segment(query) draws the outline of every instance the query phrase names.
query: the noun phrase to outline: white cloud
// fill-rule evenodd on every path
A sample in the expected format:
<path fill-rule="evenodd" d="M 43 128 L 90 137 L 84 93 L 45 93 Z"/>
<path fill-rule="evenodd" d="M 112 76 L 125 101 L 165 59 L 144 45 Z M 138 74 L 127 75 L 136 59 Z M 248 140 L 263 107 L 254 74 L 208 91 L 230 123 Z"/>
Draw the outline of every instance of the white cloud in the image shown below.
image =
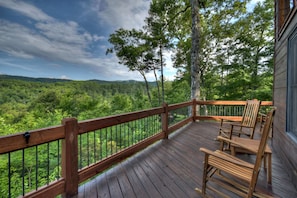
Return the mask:
<path fill-rule="evenodd" d="M 90 33 L 84 29 L 76 21 L 61 21 L 48 15 L 38 8 L 31 4 L 20 1 L 14 1 L 0 0 L 0 6 L 14 10 L 34 20 L 35 21 L 31 21 L 34 28 L 6 20 L 0 18 L 0 51 L 7 53 L 12 57 L 34 60 L 34 58 L 44 60 L 55 65 L 55 61 L 61 66 L 63 62 L 74 67 L 85 68 L 86 74 L 88 71 L 95 72 L 101 79 L 110 80 L 125 80 L 130 79 L 139 80 L 143 80 L 142 76 L 137 72 L 132 72 L 128 70 L 126 66 L 119 65 L 117 57 L 114 55 L 99 57 L 91 53 L 90 48 L 91 45 L 99 45 L 95 42 L 107 39 L 105 37 Z M 132 0 L 121 1 L 115 0 L 97 0 L 94 5 L 98 12 L 97 13 L 101 20 L 116 28 L 122 27 L 125 28 L 140 28 L 144 23 L 144 18 L 146 17 L 149 6 L 149 1 L 139 0 L 138 1 Z M 150 82 L 154 80 L 153 74 L 148 74 L 147 77 Z M 97 46 L 105 53 L 106 46 Z M 68 78 L 68 76 L 60 74 L 61 78 Z M 14 67 L 21 66 L 17 65 L 8 65 Z M 40 65 L 41 72 L 43 65 Z M 30 68 L 21 68 L 27 70 Z M 170 60 L 170 58 L 165 59 Z"/>
<path fill-rule="evenodd" d="M 99 21 L 100 23 L 104 24 L 108 23 L 112 28 L 117 29 L 121 27 L 125 29 L 130 29 L 134 28 L 136 29 L 141 28 L 144 24 L 144 19 L 148 16 L 148 12 L 149 6 L 150 1 L 146 0 L 126 0 L 122 1 L 116 0 L 94 0 L 92 7 L 93 11 L 97 12 Z"/>
<path fill-rule="evenodd" d="M 51 22 L 40 22 L 36 24 L 36 27 L 42 35 L 43 35 L 51 41 L 65 43 L 81 47 L 86 47 L 88 43 L 92 41 L 93 39 L 92 35 L 89 33 L 80 29 L 80 28 L 77 23 L 72 21 L 66 22 L 61 22 L 53 21 Z"/>
<path fill-rule="evenodd" d="M 6 66 L 12 68 L 16 68 L 16 70 L 23 70 L 31 72 L 35 72 L 34 71 L 31 67 L 26 66 L 23 64 L 11 63 L 11 62 L 8 58 L 7 60 L 3 59 L 1 61 L 1 65 Z"/>
<path fill-rule="evenodd" d="M 41 58 L 50 61 L 60 61 L 70 63 L 75 67 L 86 67 L 86 72 L 88 69 L 96 71 L 101 78 L 105 77 L 109 80 L 123 79 L 130 79 L 143 80 L 137 72 L 129 72 L 126 67 L 117 63 L 118 61 L 116 56 L 100 58 L 95 58 L 84 50 L 84 42 L 78 38 L 77 39 L 76 43 L 71 43 L 69 39 L 63 42 L 61 38 L 57 38 L 50 34 L 48 36 L 53 38 L 51 40 L 39 34 L 37 34 L 31 30 L 21 25 L 12 23 L 0 19 L 0 50 L 17 57 L 22 58 Z M 79 35 L 73 35 L 74 37 Z M 111 78 L 112 75 L 114 79 Z"/>
<path fill-rule="evenodd" d="M 59 78 L 62 79 L 67 79 L 65 80 L 69 79 L 66 75 L 63 75 Z"/>
<path fill-rule="evenodd" d="M 78 35 L 64 35 L 65 42 L 63 42 L 63 38 L 60 38 L 60 35 L 55 37 L 53 31 L 48 32 L 48 38 L 21 25 L 3 20 L 0 20 L 0 46 L 1 46 L 0 50 L 4 51 L 13 55 L 21 54 L 23 55 L 18 57 L 24 57 L 25 55 L 29 57 L 38 57 L 45 58 L 51 60 L 62 60 L 66 61 L 73 60 L 73 57 L 84 57 L 87 55 L 82 46 L 84 45 L 76 36 Z M 77 38 L 76 43 L 71 43 L 72 36 Z"/>
<path fill-rule="evenodd" d="M 0 6 L 8 8 L 16 11 L 21 13 L 26 16 L 37 21 L 49 21 L 53 19 L 53 18 L 49 16 L 41 10 L 32 5 L 21 1 L 15 0 L 0 0 Z"/>

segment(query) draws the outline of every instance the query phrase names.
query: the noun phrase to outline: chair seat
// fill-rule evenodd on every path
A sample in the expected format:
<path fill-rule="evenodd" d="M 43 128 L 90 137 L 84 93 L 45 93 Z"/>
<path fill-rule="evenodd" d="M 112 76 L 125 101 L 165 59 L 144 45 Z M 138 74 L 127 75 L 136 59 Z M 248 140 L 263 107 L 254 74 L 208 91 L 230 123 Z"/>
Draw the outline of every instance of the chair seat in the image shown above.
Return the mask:
<path fill-rule="evenodd" d="M 254 165 L 247 162 L 239 159 L 233 156 L 219 150 L 216 150 L 215 153 L 222 156 L 222 158 L 221 158 L 214 156 L 209 156 L 209 165 L 215 167 L 220 170 L 233 175 L 233 176 L 237 177 L 246 181 L 248 181 L 251 179 L 253 172 Z"/>
<path fill-rule="evenodd" d="M 250 149 L 255 151 L 255 152 L 251 154 L 253 154 L 257 153 L 258 148 L 260 143 L 260 140 L 251 139 L 245 138 L 236 137 L 232 137 L 232 140 L 239 143 L 239 144 L 246 145 L 250 148 Z M 231 144 L 231 148 L 233 146 L 235 150 L 236 154 L 238 152 L 246 153 L 250 153 L 246 150 L 236 146 L 233 144 Z M 265 150 L 264 152 L 268 154 L 272 154 L 272 151 L 268 144 L 267 146 L 266 144 Z"/>
<path fill-rule="evenodd" d="M 240 145 L 244 145 L 250 147 L 248 148 L 255 151 L 253 152 L 249 151 L 241 147 L 235 145 L 231 143 L 230 147 L 231 149 L 231 153 L 232 155 L 236 155 L 236 153 L 240 153 L 255 154 L 258 152 L 259 144 L 260 144 L 260 140 L 251 139 L 245 138 L 236 137 L 232 137 L 232 140 L 235 142 L 239 143 Z M 270 185 L 272 181 L 272 151 L 269 145 L 267 144 L 266 144 L 264 152 L 264 167 L 267 172 L 267 181 Z"/>

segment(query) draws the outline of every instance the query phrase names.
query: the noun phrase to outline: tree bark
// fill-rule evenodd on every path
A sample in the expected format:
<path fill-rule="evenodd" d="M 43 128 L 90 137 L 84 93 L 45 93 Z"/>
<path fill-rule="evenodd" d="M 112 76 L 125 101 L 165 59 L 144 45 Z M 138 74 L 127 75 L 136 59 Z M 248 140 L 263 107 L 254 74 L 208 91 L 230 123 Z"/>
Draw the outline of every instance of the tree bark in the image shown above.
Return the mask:
<path fill-rule="evenodd" d="M 139 70 L 140 73 L 143 77 L 145 81 L 146 88 L 149 101 L 152 107 L 153 107 L 153 105 L 150 93 L 149 86 L 147 79 L 144 72 Z"/>
<path fill-rule="evenodd" d="M 199 100 L 200 98 L 200 78 L 199 57 L 200 29 L 201 23 L 200 25 L 199 8 L 199 0 L 191 0 L 192 23 L 192 38 L 191 59 L 191 99 L 195 99 Z"/>

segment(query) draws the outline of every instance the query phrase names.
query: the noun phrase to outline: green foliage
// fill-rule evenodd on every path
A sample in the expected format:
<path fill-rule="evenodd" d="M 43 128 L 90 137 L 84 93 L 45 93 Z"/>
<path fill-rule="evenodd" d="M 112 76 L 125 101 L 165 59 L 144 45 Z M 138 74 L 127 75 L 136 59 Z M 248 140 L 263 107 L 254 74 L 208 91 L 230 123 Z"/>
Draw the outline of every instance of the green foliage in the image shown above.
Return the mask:
<path fill-rule="evenodd" d="M 187 101 L 191 98 L 191 73 L 190 69 L 191 59 L 191 11 L 189 1 L 153 0 L 149 11 L 149 15 L 145 22 L 146 26 L 141 30 L 128 30 L 120 29 L 110 35 L 109 41 L 114 45 L 107 52 L 115 52 L 121 63 L 127 66 L 132 71 L 139 71 L 144 78 L 144 82 L 126 81 L 120 82 L 92 81 L 77 81 L 50 79 L 38 79 L 0 75 L 0 136 L 61 124 L 62 119 L 66 117 L 76 117 L 80 120 L 95 118 L 150 108 L 160 106 L 160 81 L 155 73 L 163 64 L 163 56 L 164 50 L 171 50 L 175 52 L 173 59 L 174 67 L 178 69 L 177 78 L 174 82 L 164 81 L 165 102 L 172 104 Z M 254 98 L 261 100 L 271 100 L 272 96 L 274 35 L 273 28 L 273 2 L 268 0 L 258 3 L 252 11 L 245 10 L 247 1 L 236 0 L 218 1 L 200 1 L 201 28 L 200 37 L 199 73 L 201 77 L 201 99 L 212 100 L 244 100 Z M 159 116 L 148 119 L 143 119 L 88 134 L 80 135 L 79 167 L 83 167 L 138 142 L 160 130 L 161 125 Z M 10 157 L 10 176 L 12 187 L 12 197 L 18 197 L 22 191 L 21 175 L 25 175 L 25 191 L 41 186 L 60 177 L 60 151 L 61 143 L 59 141 L 30 148 L 24 153 L 20 151 L 13 152 Z M 0 155 L 0 195 L 7 195 L 8 154 Z M 188 114 L 188 109 L 183 109 L 182 112 L 173 112 L 171 122 L 183 119 Z M 151 83 L 146 80 L 147 71 L 153 71 L 157 82 Z M 98 145 L 96 150 L 88 145 Z M 36 174 L 40 178 L 37 183 Z M 23 154 L 27 160 L 22 160 Z"/>
<path fill-rule="evenodd" d="M 132 81 L 115 82 L 93 81 L 62 81 L 38 80 L 29 78 L 11 77 L 0 74 L 0 84 L 5 85 L 0 87 L 0 93 L 3 95 L 9 95 L 16 100 L 3 99 L 0 105 L 0 135 L 6 135 L 61 124 L 61 120 L 66 117 L 76 117 L 80 120 L 84 120 L 117 114 L 151 108 L 152 103 L 150 102 L 146 93 L 146 87 L 145 83 Z M 187 82 L 175 82 L 165 81 L 165 100 L 170 104 L 182 102 L 189 100 L 189 86 Z M 154 107 L 160 107 L 158 90 L 154 83 L 149 83 L 152 93 L 152 99 Z"/>
<path fill-rule="evenodd" d="M 146 94 L 146 86 L 144 82 L 128 81 L 117 82 L 95 81 L 62 81 L 38 80 L 29 78 L 25 78 L 0 75 L 0 93 L 1 97 L 0 108 L 0 135 L 4 135 L 46 127 L 61 124 L 61 120 L 66 117 L 76 117 L 81 120 L 89 119 L 99 117 L 108 116 L 108 115 L 134 111 L 151 107 Z M 153 89 L 156 87 L 151 83 L 147 84 Z"/>

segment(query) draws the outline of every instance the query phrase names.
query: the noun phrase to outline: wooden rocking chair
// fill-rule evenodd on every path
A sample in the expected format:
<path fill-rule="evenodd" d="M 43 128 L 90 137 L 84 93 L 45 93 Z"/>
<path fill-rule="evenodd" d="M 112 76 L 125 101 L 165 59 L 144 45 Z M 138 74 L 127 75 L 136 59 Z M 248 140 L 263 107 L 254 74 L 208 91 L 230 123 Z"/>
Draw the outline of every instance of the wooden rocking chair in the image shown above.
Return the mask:
<path fill-rule="evenodd" d="M 232 140 L 224 138 L 225 137 L 217 136 L 218 140 L 222 142 L 221 143 L 220 149 L 222 150 L 224 149 L 224 145 L 225 143 L 230 144 L 231 149 L 231 155 L 235 156 L 237 154 L 236 153 L 257 154 L 257 149 L 259 148 L 260 140 L 258 139 L 253 139 L 237 137 L 232 137 Z M 267 180 L 270 185 L 272 181 L 272 150 L 268 144 L 267 144 L 264 151 L 264 167 L 267 172 Z M 269 133 L 268 137 L 271 138 L 271 134 L 273 122 L 273 117 L 272 119 L 271 128 L 269 129 Z M 245 147 L 249 147 L 249 150 L 245 149 Z M 271 108 L 275 111 L 276 107 Z M 264 123 L 261 127 L 264 129 Z M 266 118 L 266 113 L 265 115 L 265 120 Z"/>
<path fill-rule="evenodd" d="M 232 123 L 228 122 L 226 124 L 226 120 L 222 119 L 221 120 L 220 128 L 219 131 L 218 135 L 226 138 L 231 139 L 232 135 L 236 135 L 241 136 L 239 135 L 244 134 L 248 136 L 253 140 L 255 128 L 256 126 L 258 113 L 260 108 L 260 105 L 261 101 L 255 99 L 253 100 L 247 100 L 242 117 L 241 121 L 240 123 L 236 122 Z"/>
<path fill-rule="evenodd" d="M 272 122 L 273 116 L 275 111 L 273 108 L 267 115 L 267 117 L 259 145 L 257 151 L 256 158 L 254 163 L 247 162 L 238 158 L 237 157 L 222 151 L 221 150 L 211 151 L 205 148 L 200 148 L 200 151 L 205 152 L 204 167 L 202 183 L 202 189 L 194 189 L 203 195 L 203 197 L 207 197 L 207 193 L 206 190 L 208 189 L 224 197 L 229 197 L 224 193 L 224 189 L 230 191 L 242 197 L 250 197 L 254 196 L 261 197 L 271 197 L 269 196 L 255 191 L 255 187 L 258 179 L 259 172 L 261 168 L 261 164 L 264 157 L 264 153 L 268 137 L 269 132 Z M 244 147 L 244 149 L 250 150 L 250 147 Z M 218 184 L 215 186 L 211 186 L 211 183 Z"/>

